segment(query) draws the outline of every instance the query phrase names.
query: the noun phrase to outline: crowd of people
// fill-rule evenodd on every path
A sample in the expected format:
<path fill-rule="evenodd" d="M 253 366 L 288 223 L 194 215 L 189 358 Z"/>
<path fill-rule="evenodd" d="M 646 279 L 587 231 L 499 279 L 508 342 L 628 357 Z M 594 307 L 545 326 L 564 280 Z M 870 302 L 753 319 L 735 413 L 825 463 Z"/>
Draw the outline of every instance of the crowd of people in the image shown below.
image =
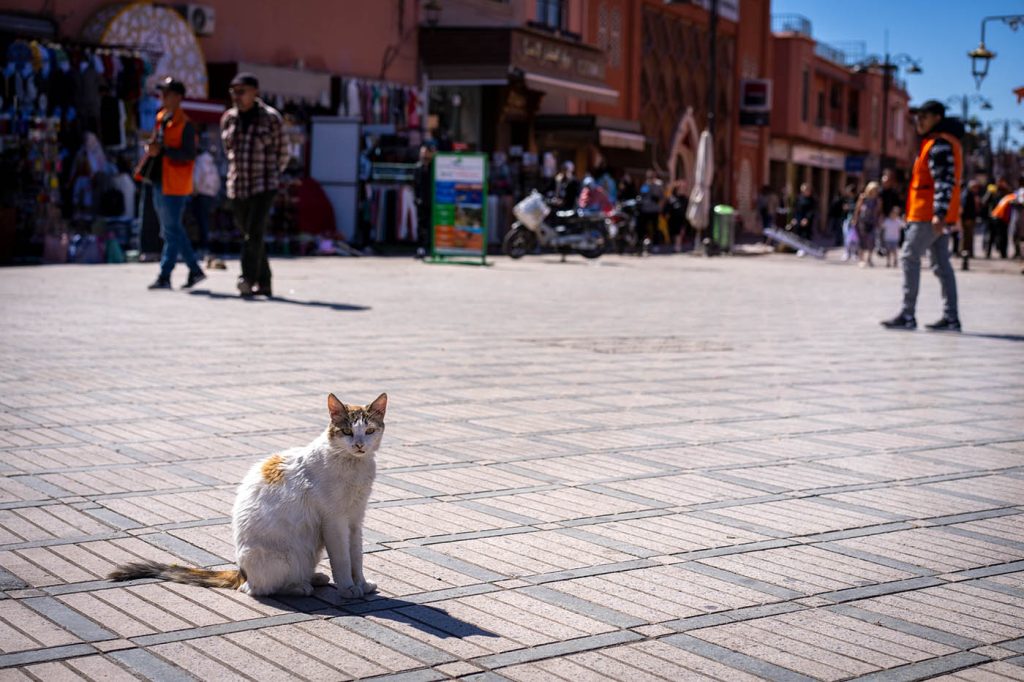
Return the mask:
<path fill-rule="evenodd" d="M 687 215 L 689 200 L 689 189 L 686 180 L 675 181 L 666 186 L 654 169 L 646 171 L 643 181 L 638 184 L 631 174 L 625 171 L 617 180 L 608 169 L 603 167 L 584 174 L 578 179 L 573 162 L 567 160 L 562 167 L 549 191 L 555 204 L 564 209 L 576 208 L 582 210 L 610 214 L 621 202 L 636 201 L 638 238 L 652 251 L 681 252 L 688 243 L 692 249 L 697 238 Z"/>
<path fill-rule="evenodd" d="M 900 248 L 904 243 L 906 191 L 893 171 L 885 170 L 878 181 L 869 181 L 861 188 L 855 183 L 845 185 L 831 198 L 823 221 L 819 222 L 819 202 L 809 182 L 801 184 L 796 198 L 783 198 L 769 186 L 763 187 L 757 199 L 757 210 L 763 227 L 786 227 L 805 240 L 826 239 L 834 246 L 843 246 L 842 261 L 857 262 L 860 267 L 874 267 L 874 255 L 884 259 L 885 267 L 896 267 Z M 959 230 L 951 233 L 951 254 L 966 258 L 976 258 L 976 236 L 983 236 L 981 249 L 986 259 L 994 257 L 1022 259 L 1021 244 L 1024 234 L 1024 176 L 1018 177 L 1016 190 L 1005 175 L 988 184 L 983 176 L 969 178 L 961 189 L 960 201 L 961 211 Z"/>

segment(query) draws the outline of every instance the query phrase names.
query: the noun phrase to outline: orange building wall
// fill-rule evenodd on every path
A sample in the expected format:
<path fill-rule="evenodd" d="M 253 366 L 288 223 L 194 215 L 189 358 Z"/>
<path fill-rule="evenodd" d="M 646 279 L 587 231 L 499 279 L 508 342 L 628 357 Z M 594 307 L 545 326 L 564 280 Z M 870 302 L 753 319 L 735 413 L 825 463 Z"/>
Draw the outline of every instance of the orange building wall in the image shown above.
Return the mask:
<path fill-rule="evenodd" d="M 640 4 L 629 0 L 603 0 L 590 8 L 584 32 L 587 43 L 606 49 L 605 81 L 608 86 L 619 92 L 618 102 L 611 104 L 589 103 L 586 107 L 586 113 L 615 118 L 633 120 L 638 116 L 639 110 L 631 111 L 639 86 L 635 77 L 634 44 L 639 33 L 638 16 L 633 7 Z M 613 62 L 608 51 L 608 44 L 602 46 L 598 44 L 599 23 L 602 7 L 609 17 L 617 14 L 619 21 L 619 33 L 617 41 L 617 58 Z"/>
<path fill-rule="evenodd" d="M 600 0 L 591 4 L 584 34 L 591 44 L 598 45 L 599 15 L 602 5 L 607 13 L 618 12 L 621 18 L 620 33 L 621 58 L 617 66 L 606 53 L 606 83 L 621 94 L 616 104 L 589 103 L 585 107 L 585 113 L 627 120 L 639 120 L 641 115 L 640 74 L 643 56 L 642 33 L 642 15 L 645 5 L 663 12 L 673 12 L 699 26 L 708 26 L 708 13 L 698 7 L 684 4 L 668 7 L 660 0 Z M 731 157 L 727 166 L 717 169 L 721 173 L 729 173 L 729 199 L 740 211 L 748 230 L 752 228 L 754 202 L 758 187 L 766 181 L 769 128 L 740 127 L 738 110 L 717 112 L 716 133 L 731 137 Z M 739 81 L 743 78 L 771 78 L 773 55 L 770 34 L 770 0 L 741 0 L 739 24 L 720 18 L 718 25 L 719 36 L 735 36 L 736 52 L 732 102 L 739 102 Z M 695 107 L 694 113 L 699 125 L 703 125 L 705 112 Z"/>
<path fill-rule="evenodd" d="M 728 120 L 732 122 L 731 129 L 734 135 L 732 173 L 732 203 L 739 212 L 747 232 L 759 232 L 760 227 L 756 213 L 756 198 L 760 187 L 767 183 L 770 127 L 742 127 L 738 125 L 739 111 L 728 113 Z M 736 68 L 738 72 L 735 81 L 736 91 L 732 101 L 740 103 L 740 80 L 747 78 L 771 78 L 773 74 L 773 54 L 770 30 L 770 0 L 743 0 L 740 6 L 740 22 L 738 26 Z M 770 115 L 775 118 L 776 112 L 772 111 Z"/>
<path fill-rule="evenodd" d="M 369 2 L 354 0 L 303 0 L 296 2 L 271 2 L 267 0 L 207 0 L 206 4 L 216 10 L 216 28 L 213 36 L 197 38 L 208 62 L 246 61 L 279 66 L 293 66 L 301 59 L 307 69 L 331 72 L 340 75 L 379 78 L 384 50 L 391 45 L 400 45 L 400 51 L 385 75 L 386 80 L 410 84 L 418 83 L 417 42 L 418 1 L 404 0 L 403 35 L 399 34 L 399 0 L 376 0 Z M 77 38 L 86 22 L 97 10 L 112 4 L 109 0 L 51 0 L 46 4 L 37 0 L 5 0 L 3 9 L 35 13 L 48 4 L 57 20 L 61 37 Z"/>
<path fill-rule="evenodd" d="M 773 37 L 774 69 L 773 117 L 771 129 L 773 137 L 784 138 L 844 150 L 853 155 L 879 155 L 881 151 L 883 84 L 882 74 L 875 72 L 858 74 L 815 55 L 813 39 L 798 34 Z M 899 138 L 899 124 L 896 120 L 906 114 L 909 98 L 908 94 L 894 84 L 889 93 L 890 118 L 886 155 L 900 161 L 897 165 L 906 166 L 914 150 L 908 121 L 903 121 L 903 138 Z M 840 83 L 843 89 L 842 127 L 833 127 L 829 107 L 829 88 L 832 83 Z M 855 134 L 850 131 L 846 103 L 851 92 L 859 93 L 858 128 Z M 806 68 L 810 75 L 807 120 L 802 119 L 803 73 Z M 825 126 L 817 126 L 818 94 L 824 90 L 826 102 Z"/>

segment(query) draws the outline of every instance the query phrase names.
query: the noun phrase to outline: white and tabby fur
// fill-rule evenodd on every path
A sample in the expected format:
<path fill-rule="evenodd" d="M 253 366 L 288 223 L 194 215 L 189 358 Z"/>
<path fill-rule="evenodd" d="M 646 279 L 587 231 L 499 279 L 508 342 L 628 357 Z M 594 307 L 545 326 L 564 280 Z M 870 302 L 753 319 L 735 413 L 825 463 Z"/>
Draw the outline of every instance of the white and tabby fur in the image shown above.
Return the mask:
<path fill-rule="evenodd" d="M 362 525 L 375 473 L 374 457 L 383 435 L 387 397 L 384 393 L 366 407 L 345 405 L 332 394 L 327 397 L 331 422 L 321 435 L 306 446 L 285 451 L 253 466 L 239 487 L 233 511 L 233 525 L 238 571 L 215 572 L 149 563 L 124 566 L 109 576 L 115 580 L 154 577 L 208 586 L 233 587 L 254 596 L 275 594 L 310 595 L 316 586 L 328 584 L 328 576 L 314 571 L 326 548 L 339 597 L 358 598 L 376 591 L 376 585 L 364 578 L 362 556 Z"/>

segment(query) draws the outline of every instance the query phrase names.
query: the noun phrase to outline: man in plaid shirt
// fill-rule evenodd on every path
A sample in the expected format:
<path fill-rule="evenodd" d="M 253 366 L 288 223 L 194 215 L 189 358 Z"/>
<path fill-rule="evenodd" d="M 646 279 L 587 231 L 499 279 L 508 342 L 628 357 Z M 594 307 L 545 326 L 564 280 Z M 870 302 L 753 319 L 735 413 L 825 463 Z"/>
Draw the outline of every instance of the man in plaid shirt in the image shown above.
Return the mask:
<path fill-rule="evenodd" d="M 235 106 L 224 113 L 221 122 L 223 144 L 228 160 L 227 195 L 232 202 L 235 221 L 243 236 L 241 259 L 242 273 L 238 280 L 238 288 L 243 298 L 258 294 L 271 297 L 271 276 L 264 238 L 273 201 L 280 183 L 280 176 L 289 161 L 281 114 L 259 98 L 259 83 L 255 75 L 243 72 L 236 75 L 230 85 L 230 92 Z"/>

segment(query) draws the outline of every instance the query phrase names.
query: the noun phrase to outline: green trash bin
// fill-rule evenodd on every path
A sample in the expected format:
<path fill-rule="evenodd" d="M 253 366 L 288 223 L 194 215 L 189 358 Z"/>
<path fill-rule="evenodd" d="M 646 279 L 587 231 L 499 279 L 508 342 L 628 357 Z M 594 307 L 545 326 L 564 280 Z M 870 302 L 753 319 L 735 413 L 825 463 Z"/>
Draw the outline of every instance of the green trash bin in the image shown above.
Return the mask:
<path fill-rule="evenodd" d="M 721 250 L 726 252 L 730 251 L 733 244 L 733 228 L 735 217 L 735 209 L 728 205 L 720 204 L 714 206 L 713 211 L 712 239 L 718 246 Z"/>

